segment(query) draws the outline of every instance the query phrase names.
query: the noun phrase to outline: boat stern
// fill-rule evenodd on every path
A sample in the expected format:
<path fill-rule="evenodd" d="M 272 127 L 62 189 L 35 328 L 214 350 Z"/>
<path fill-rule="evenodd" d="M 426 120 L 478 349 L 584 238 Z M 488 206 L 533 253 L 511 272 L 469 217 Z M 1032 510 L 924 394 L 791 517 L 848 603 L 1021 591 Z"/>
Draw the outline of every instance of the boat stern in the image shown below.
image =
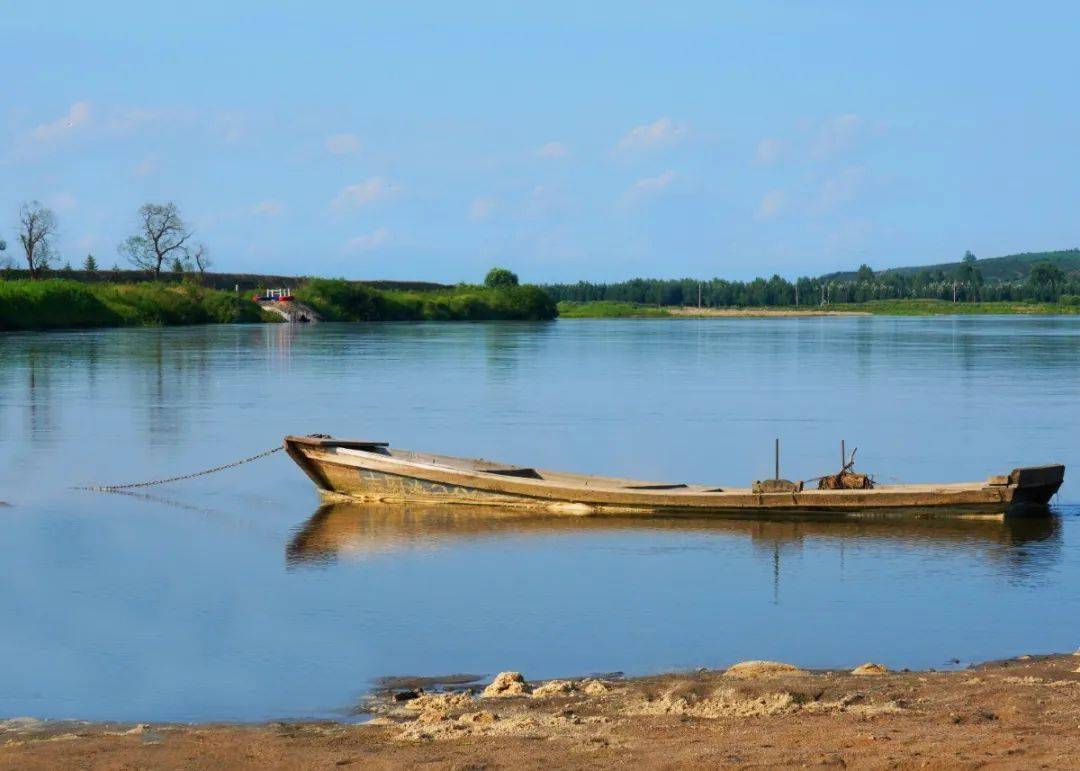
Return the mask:
<path fill-rule="evenodd" d="M 1016 468 L 1008 476 L 1008 486 L 1013 487 L 1013 494 L 1007 513 L 1012 515 L 1042 512 L 1063 483 L 1065 468 L 1063 464 L 1050 464 L 1041 466 Z"/>

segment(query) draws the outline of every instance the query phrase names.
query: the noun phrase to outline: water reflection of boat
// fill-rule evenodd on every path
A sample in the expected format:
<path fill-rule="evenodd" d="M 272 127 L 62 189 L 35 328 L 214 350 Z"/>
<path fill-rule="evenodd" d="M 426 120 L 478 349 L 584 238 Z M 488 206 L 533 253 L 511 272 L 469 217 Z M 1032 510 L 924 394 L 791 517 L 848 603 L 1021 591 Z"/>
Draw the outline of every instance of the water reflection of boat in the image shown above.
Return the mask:
<path fill-rule="evenodd" d="M 488 461 L 391 449 L 385 443 L 344 440 L 316 435 L 285 437 L 285 450 L 322 492 L 349 496 L 357 499 L 393 503 L 428 502 L 511 507 L 570 514 L 608 514 L 661 513 L 696 516 L 729 512 L 746 513 L 843 513 L 853 516 L 896 514 L 917 516 L 926 510 L 935 510 L 941 515 L 1047 514 L 1046 504 L 1063 483 L 1063 465 L 1019 468 L 978 482 L 876 485 L 865 475 L 851 472 L 846 464 L 838 474 L 820 478 L 818 489 L 804 489 L 804 483 L 777 479 L 760 481 L 747 488 L 655 482 L 585 475 L 523 467 Z"/>
<path fill-rule="evenodd" d="M 431 504 L 386 504 L 351 502 L 326 503 L 301 527 L 285 549 L 288 564 L 322 564 L 341 558 L 356 558 L 401 550 L 429 548 L 461 540 L 507 537 L 514 538 L 597 532 L 639 531 L 696 533 L 746 537 L 761 547 L 796 545 L 811 539 L 838 542 L 905 542 L 912 545 L 979 549 L 1012 561 L 1023 561 L 1028 545 L 1052 543 L 1061 538 L 1058 518 L 1006 519 L 1001 520 L 932 518 L 917 523 L 910 520 L 786 517 L 764 519 L 632 517 L 569 517 L 537 514 L 515 509 L 484 508 L 482 518 L 472 507 Z"/>

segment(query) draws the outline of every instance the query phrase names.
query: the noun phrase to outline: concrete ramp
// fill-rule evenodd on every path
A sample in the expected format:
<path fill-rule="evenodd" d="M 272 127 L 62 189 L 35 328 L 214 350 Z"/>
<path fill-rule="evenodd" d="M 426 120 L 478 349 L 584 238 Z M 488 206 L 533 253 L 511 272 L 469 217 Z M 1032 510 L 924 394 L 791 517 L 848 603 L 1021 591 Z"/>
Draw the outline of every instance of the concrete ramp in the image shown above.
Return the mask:
<path fill-rule="evenodd" d="M 323 320 L 310 306 L 298 301 L 271 301 L 259 301 L 259 305 L 265 310 L 280 315 L 287 321 L 291 323 L 314 323 Z"/>

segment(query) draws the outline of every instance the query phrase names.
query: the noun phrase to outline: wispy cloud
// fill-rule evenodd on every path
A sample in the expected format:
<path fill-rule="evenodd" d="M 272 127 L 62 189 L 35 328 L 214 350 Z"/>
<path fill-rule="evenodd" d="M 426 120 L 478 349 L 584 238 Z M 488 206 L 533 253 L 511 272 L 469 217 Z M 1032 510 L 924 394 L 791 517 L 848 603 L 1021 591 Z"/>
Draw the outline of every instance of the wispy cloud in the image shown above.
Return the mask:
<path fill-rule="evenodd" d="M 352 253 L 365 252 L 374 250 L 386 244 L 390 237 L 390 232 L 384 228 L 380 228 L 372 232 L 353 237 L 347 240 L 345 247 L 345 251 Z"/>
<path fill-rule="evenodd" d="M 213 116 L 212 124 L 220 136 L 227 142 L 237 142 L 247 134 L 247 118 L 243 113 L 231 111 L 217 113 Z"/>
<path fill-rule="evenodd" d="M 854 201 L 861 193 L 867 183 L 867 171 L 864 166 L 848 167 L 835 175 L 825 180 L 815 194 L 810 206 L 812 213 L 823 214 L 834 211 Z"/>
<path fill-rule="evenodd" d="M 492 215 L 495 209 L 496 204 L 493 198 L 487 197 L 478 197 L 471 202 L 469 206 L 468 215 L 469 219 L 475 221 L 484 221 L 489 219 Z"/>
<path fill-rule="evenodd" d="M 756 162 L 767 165 L 775 163 L 781 159 L 787 148 L 787 144 L 784 140 L 770 137 L 761 140 L 758 144 L 756 149 L 755 158 Z"/>
<path fill-rule="evenodd" d="M 87 233 L 79 237 L 75 242 L 76 249 L 80 253 L 84 252 L 91 253 L 97 241 L 97 237 L 95 235 Z"/>
<path fill-rule="evenodd" d="M 360 208 L 388 197 L 393 191 L 392 186 L 380 177 L 372 177 L 359 183 L 345 187 L 331 200 L 330 205 L 334 210 L 345 211 Z"/>
<path fill-rule="evenodd" d="M 51 208 L 60 212 L 69 211 L 75 208 L 77 201 L 75 197 L 70 192 L 58 192 L 48 197 L 45 202 Z"/>
<path fill-rule="evenodd" d="M 823 160 L 834 156 L 845 151 L 851 147 L 864 125 L 864 121 L 857 115 L 848 113 L 831 117 L 818 127 L 810 149 L 811 158 L 817 160 Z"/>
<path fill-rule="evenodd" d="M 780 215 L 785 209 L 787 205 L 787 196 L 784 191 L 777 189 L 766 193 L 762 198 L 755 213 L 755 218 L 759 220 L 767 220 L 772 219 Z"/>
<path fill-rule="evenodd" d="M 38 125 L 30 133 L 30 139 L 37 143 L 48 144 L 72 135 L 81 128 L 91 123 L 92 119 L 92 111 L 91 104 L 86 101 L 77 101 L 71 105 L 66 114 L 53 121 Z"/>
<path fill-rule="evenodd" d="M 159 169 L 157 162 L 152 159 L 146 159 L 135 166 L 133 173 L 136 176 L 146 176 L 154 173 Z"/>
<path fill-rule="evenodd" d="M 324 147 L 329 154 L 343 156 L 355 155 L 359 153 L 362 147 L 362 143 L 358 135 L 351 133 L 339 133 L 327 137 L 324 142 Z"/>
<path fill-rule="evenodd" d="M 675 180 L 677 175 L 671 170 L 667 170 L 654 177 L 648 177 L 640 179 L 634 182 L 627 191 L 627 197 L 636 198 L 656 194 L 668 188 Z"/>
<path fill-rule="evenodd" d="M 563 158 L 569 155 L 569 149 L 565 144 L 558 142 L 552 141 L 546 143 L 538 148 L 534 153 L 539 157 L 549 159 L 556 159 Z"/>
<path fill-rule="evenodd" d="M 275 217 L 281 215 L 284 211 L 284 206 L 281 202 L 274 200 L 265 200 L 256 204 L 251 210 L 253 214 L 260 216 L 268 216 Z"/>
<path fill-rule="evenodd" d="M 639 151 L 661 146 L 670 145 L 682 140 L 687 132 L 686 127 L 676 123 L 669 117 L 663 117 L 651 123 L 640 125 L 633 128 L 620 140 L 616 147 L 616 151 L 624 153 Z"/>
<path fill-rule="evenodd" d="M 131 107 L 110 110 L 104 122 L 105 133 L 109 135 L 127 135 L 145 127 L 166 123 L 174 125 L 185 124 L 196 121 L 198 117 L 197 111 L 162 108 Z"/>
<path fill-rule="evenodd" d="M 760 164 L 769 165 L 784 161 L 820 163 L 840 157 L 852 150 L 867 133 L 867 122 L 861 117 L 853 113 L 843 113 L 820 120 L 801 121 L 789 137 L 767 137 L 760 140 L 755 149 L 755 161 Z"/>

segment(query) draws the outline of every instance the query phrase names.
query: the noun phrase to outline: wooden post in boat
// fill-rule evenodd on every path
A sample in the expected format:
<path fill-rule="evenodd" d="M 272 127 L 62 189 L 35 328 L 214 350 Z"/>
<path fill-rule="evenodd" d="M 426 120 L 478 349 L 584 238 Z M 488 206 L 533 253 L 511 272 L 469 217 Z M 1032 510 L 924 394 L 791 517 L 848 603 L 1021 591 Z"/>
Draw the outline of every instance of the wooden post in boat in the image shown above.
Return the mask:
<path fill-rule="evenodd" d="M 780 477 L 780 439 L 777 437 L 775 440 L 775 474 L 774 478 L 779 481 Z"/>

